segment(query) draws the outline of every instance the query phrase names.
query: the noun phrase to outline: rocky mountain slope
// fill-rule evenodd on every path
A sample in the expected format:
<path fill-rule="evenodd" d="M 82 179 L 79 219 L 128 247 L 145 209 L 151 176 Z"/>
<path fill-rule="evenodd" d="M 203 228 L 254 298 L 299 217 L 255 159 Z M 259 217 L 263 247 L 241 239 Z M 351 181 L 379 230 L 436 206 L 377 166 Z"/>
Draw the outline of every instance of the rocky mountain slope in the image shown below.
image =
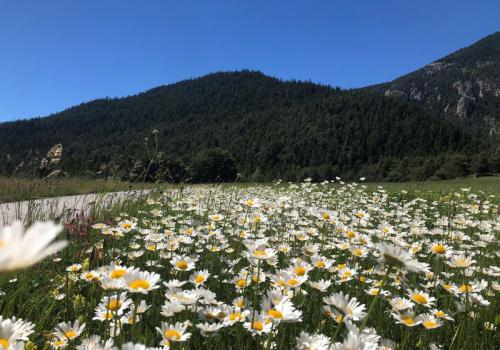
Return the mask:
<path fill-rule="evenodd" d="M 432 113 L 446 117 L 468 126 L 485 128 L 487 132 L 491 134 L 500 132 L 500 31 L 484 38 L 470 46 L 459 50 L 428 65 L 416 71 L 401 77 L 391 82 L 371 87 L 375 90 L 383 93 L 387 96 L 395 96 L 421 103 Z"/>

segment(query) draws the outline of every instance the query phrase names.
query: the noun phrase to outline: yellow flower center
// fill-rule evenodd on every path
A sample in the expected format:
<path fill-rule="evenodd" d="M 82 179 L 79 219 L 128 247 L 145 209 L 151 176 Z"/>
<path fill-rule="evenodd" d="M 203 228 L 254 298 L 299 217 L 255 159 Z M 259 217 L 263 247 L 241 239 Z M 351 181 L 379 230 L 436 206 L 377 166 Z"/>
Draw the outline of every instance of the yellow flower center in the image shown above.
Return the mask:
<path fill-rule="evenodd" d="M 431 320 L 427 320 L 423 322 L 424 327 L 427 328 L 436 328 L 437 324 L 437 323 Z"/>
<path fill-rule="evenodd" d="M 445 317 L 445 313 L 442 311 L 439 310 L 437 311 L 433 314 L 437 317 Z"/>
<path fill-rule="evenodd" d="M 463 293 L 468 292 L 469 292 L 473 291 L 473 287 L 472 286 L 467 284 L 468 285 L 464 284 L 459 287 L 459 291 Z"/>
<path fill-rule="evenodd" d="M 245 306 L 245 302 L 242 300 L 240 300 L 236 302 L 235 305 L 237 307 L 241 308 Z"/>
<path fill-rule="evenodd" d="M 122 269 L 118 269 L 111 272 L 110 277 L 113 279 L 117 279 L 123 277 L 127 272 L 126 270 Z"/>
<path fill-rule="evenodd" d="M 412 299 L 418 303 L 422 304 L 426 304 L 427 303 L 427 299 L 424 295 L 416 293 L 418 294 L 412 294 Z"/>
<path fill-rule="evenodd" d="M 316 267 L 319 268 L 324 268 L 326 265 L 324 261 L 317 261 L 315 264 Z"/>
<path fill-rule="evenodd" d="M 329 213 L 324 212 L 322 215 L 322 218 L 326 220 L 330 219 L 330 217 Z"/>
<path fill-rule="evenodd" d="M 402 318 L 403 323 L 407 325 L 413 325 L 415 323 L 413 319 L 411 317 L 407 316 L 406 316 Z"/>
<path fill-rule="evenodd" d="M 283 318 L 283 314 L 279 310 L 273 309 L 271 309 L 267 312 L 268 316 L 269 316 L 276 319 L 281 319 Z"/>
<path fill-rule="evenodd" d="M 67 338 L 70 339 L 74 338 L 78 335 L 77 334 L 74 330 L 69 330 L 64 333 Z"/>
<path fill-rule="evenodd" d="M 306 271 L 305 267 L 301 266 L 299 266 L 294 269 L 295 274 L 301 276 L 305 275 Z"/>
<path fill-rule="evenodd" d="M 174 329 L 170 329 L 166 331 L 165 330 L 164 336 L 169 340 L 177 340 L 181 339 L 181 333 Z"/>
<path fill-rule="evenodd" d="M 186 261 L 182 260 L 176 263 L 176 267 L 181 270 L 186 270 L 188 267 L 188 265 Z"/>
<path fill-rule="evenodd" d="M 296 286 L 299 282 L 297 279 L 293 278 L 289 279 L 289 281 L 288 279 L 287 284 L 292 287 Z"/>
<path fill-rule="evenodd" d="M 254 249 L 253 255 L 255 256 L 262 257 L 266 256 L 266 251 L 263 249 L 256 249 L 255 251 Z"/>
<path fill-rule="evenodd" d="M 150 283 L 146 280 L 141 279 L 137 279 L 137 280 L 132 281 L 129 285 L 130 288 L 135 289 L 149 289 L 150 285 Z"/>
<path fill-rule="evenodd" d="M 3 349 L 8 349 L 9 347 L 9 342 L 8 340 L 4 338 L 0 338 L 0 347 L 1 345 Z"/>
<path fill-rule="evenodd" d="M 201 275 L 197 275 L 194 279 L 195 283 L 198 284 L 199 284 L 205 281 L 205 276 L 200 274 Z"/>
<path fill-rule="evenodd" d="M 108 308 L 113 311 L 115 311 L 119 309 L 122 303 L 120 301 L 116 300 L 111 300 L 108 304 Z"/>
<path fill-rule="evenodd" d="M 263 328 L 263 323 L 259 321 L 254 321 L 252 325 L 252 329 L 254 329 L 258 331 L 262 331 L 264 327 Z"/>
<path fill-rule="evenodd" d="M 353 252 L 354 255 L 357 256 L 362 256 L 363 252 L 361 249 L 354 249 Z"/>
<path fill-rule="evenodd" d="M 356 234 L 354 231 L 350 230 L 348 231 L 346 232 L 348 233 L 346 233 L 349 238 L 353 238 L 357 235 Z"/>
<path fill-rule="evenodd" d="M 442 245 L 438 244 L 439 245 L 435 245 L 432 249 L 434 253 L 439 254 L 444 254 L 446 251 L 446 247 Z"/>
<path fill-rule="evenodd" d="M 124 223 L 123 226 L 124 229 L 130 229 L 132 228 L 132 224 L 128 223 Z"/>
<path fill-rule="evenodd" d="M 246 285 L 246 283 L 245 279 L 239 279 L 236 281 L 236 285 L 240 288 L 244 288 Z"/>
<path fill-rule="evenodd" d="M 342 278 L 348 278 L 352 276 L 352 272 L 350 271 L 344 271 L 342 274 Z"/>
<path fill-rule="evenodd" d="M 238 320 L 241 318 L 241 313 L 237 312 L 229 315 L 229 320 L 233 321 Z"/>

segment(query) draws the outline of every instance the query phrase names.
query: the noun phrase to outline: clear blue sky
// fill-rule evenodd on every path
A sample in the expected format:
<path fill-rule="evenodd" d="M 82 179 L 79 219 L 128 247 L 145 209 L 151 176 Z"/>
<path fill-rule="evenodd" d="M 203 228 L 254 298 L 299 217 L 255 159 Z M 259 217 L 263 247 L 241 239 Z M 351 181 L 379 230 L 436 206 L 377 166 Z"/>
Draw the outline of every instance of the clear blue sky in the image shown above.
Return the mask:
<path fill-rule="evenodd" d="M 175 0 L 42 0 L 1 0 L 0 5 L 0 121 L 47 115 L 79 103 L 101 97 L 127 96 L 159 85 L 223 70 L 255 69 L 276 77 L 309 80 L 346 88 L 363 86 L 389 80 L 420 67 L 448 53 L 470 44 L 488 34 L 500 30 L 500 0 L 364 0 L 326 0 L 322 1 L 266 0 Z"/>

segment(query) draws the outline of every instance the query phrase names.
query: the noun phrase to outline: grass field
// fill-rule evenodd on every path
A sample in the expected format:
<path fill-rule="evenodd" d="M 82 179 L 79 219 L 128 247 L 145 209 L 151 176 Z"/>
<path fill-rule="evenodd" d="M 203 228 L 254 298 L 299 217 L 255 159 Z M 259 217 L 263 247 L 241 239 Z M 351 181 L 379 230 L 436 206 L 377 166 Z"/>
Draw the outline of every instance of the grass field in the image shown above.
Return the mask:
<path fill-rule="evenodd" d="M 92 193 L 101 193 L 157 187 L 155 184 L 141 183 L 132 183 L 116 181 L 104 181 L 89 179 L 66 178 L 46 180 L 38 179 L 10 178 L 0 177 L 0 203 L 62 196 Z"/>
<path fill-rule="evenodd" d="M 398 191 L 405 190 L 409 192 L 418 193 L 448 194 L 450 192 L 459 190 L 462 188 L 467 188 L 474 192 L 483 192 L 489 194 L 493 194 L 500 195 L 500 176 L 491 176 L 489 177 L 479 177 L 475 178 L 471 177 L 465 178 L 460 178 L 449 180 L 440 180 L 420 182 L 388 183 L 368 183 L 369 188 L 373 189 L 378 186 L 382 186 L 388 191 Z"/>
<path fill-rule="evenodd" d="M 206 185 L 165 187 L 147 196 L 68 221 L 59 237 L 69 242 L 68 246 L 55 256 L 33 267 L 15 271 L 10 266 L 25 266 L 38 244 L 41 252 L 47 251 L 48 240 L 38 241 L 35 234 L 25 245 L 13 244 L 10 253 L 0 248 L 0 309 L 2 315 L 0 345 L 30 340 L 30 346 L 77 349 L 107 349 L 130 342 L 172 349 L 472 349 L 498 349 L 500 320 L 499 285 L 500 268 L 499 245 L 498 179 L 484 178 L 477 182 L 458 180 L 420 185 L 386 184 L 387 191 L 378 189 L 378 184 L 356 184 Z M 0 242 L 13 243 L 5 232 Z M 130 346 L 126 349 L 146 349 L 143 345 Z M 37 235 L 48 234 L 37 226 Z"/>
<path fill-rule="evenodd" d="M 90 179 L 67 178 L 47 180 L 37 179 L 7 178 L 0 178 L 0 203 L 72 195 L 92 193 L 103 193 L 119 191 L 152 188 L 165 187 L 166 185 L 146 183 L 133 183 L 117 181 L 106 181 Z M 415 195 L 445 195 L 453 191 L 463 188 L 468 188 L 474 192 L 480 191 L 490 194 L 500 194 L 500 176 L 495 177 L 464 178 L 449 180 L 417 182 L 391 183 L 366 183 L 365 185 L 371 190 L 376 190 L 378 186 L 382 186 L 386 190 L 390 192 L 405 190 Z M 236 186 L 250 187 L 255 185 L 248 182 L 248 184 L 237 184 Z M 234 186 L 230 184 L 228 186 Z"/>

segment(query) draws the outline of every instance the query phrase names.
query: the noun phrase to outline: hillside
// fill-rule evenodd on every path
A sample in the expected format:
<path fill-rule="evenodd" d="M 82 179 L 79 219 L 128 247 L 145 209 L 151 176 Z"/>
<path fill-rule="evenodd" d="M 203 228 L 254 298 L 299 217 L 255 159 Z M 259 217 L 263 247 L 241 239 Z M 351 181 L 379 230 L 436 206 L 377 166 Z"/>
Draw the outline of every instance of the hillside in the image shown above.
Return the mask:
<path fill-rule="evenodd" d="M 401 77 L 391 82 L 372 87 L 375 90 L 381 92 L 388 96 L 394 96 L 422 103 L 430 112 L 443 117 L 447 117 L 465 125 L 482 128 L 491 134 L 500 132 L 500 31 L 484 38 L 470 46 L 459 50 L 432 63 L 416 71 Z"/>
<path fill-rule="evenodd" d="M 343 90 L 306 82 L 282 81 L 254 71 L 222 72 L 153 89 L 137 95 L 123 98 L 95 100 L 47 117 L 0 124 L 0 172 L 4 174 L 47 174 L 40 168 L 57 168 L 72 175 L 107 176 L 136 180 L 147 179 L 206 181 L 235 179 L 237 172 L 243 180 L 261 181 L 274 179 L 295 180 L 311 177 L 318 180 L 341 176 L 351 178 L 363 176 L 373 180 L 419 180 L 433 177 L 448 178 L 470 174 L 500 173 L 500 152 L 498 130 L 500 110 L 500 34 L 496 33 L 467 48 L 458 51 L 419 70 L 388 83 L 357 90 Z M 51 150 L 63 153 L 54 158 L 46 154 L 55 144 L 62 144 Z M 159 152 L 153 151 L 157 139 Z"/>

